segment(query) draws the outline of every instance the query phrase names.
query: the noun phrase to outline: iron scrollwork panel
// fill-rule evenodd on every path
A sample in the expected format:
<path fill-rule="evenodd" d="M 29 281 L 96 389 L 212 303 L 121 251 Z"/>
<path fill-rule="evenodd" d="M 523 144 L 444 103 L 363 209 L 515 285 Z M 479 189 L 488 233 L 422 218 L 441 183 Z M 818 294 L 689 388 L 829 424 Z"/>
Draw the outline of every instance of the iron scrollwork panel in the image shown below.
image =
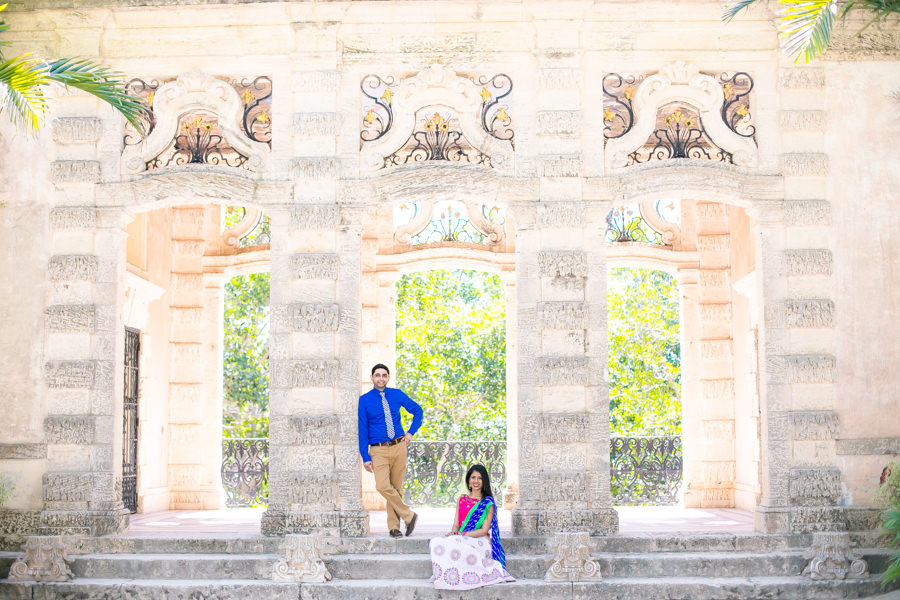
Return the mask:
<path fill-rule="evenodd" d="M 640 437 L 621 437 L 613 436 L 611 440 L 610 463 L 611 484 L 614 504 L 627 505 L 656 504 L 656 505 L 677 504 L 678 495 L 682 482 L 683 466 L 682 457 L 682 440 L 680 436 Z"/>
<path fill-rule="evenodd" d="M 268 493 L 268 472 L 269 444 L 267 438 L 233 438 L 223 440 L 223 460 L 221 468 L 221 476 L 226 495 L 226 503 L 227 507 L 250 506 L 266 505 Z"/>
<path fill-rule="evenodd" d="M 416 505 L 443 506 L 454 506 L 459 495 L 465 491 L 464 482 L 465 473 L 471 464 L 480 463 L 486 467 L 491 479 L 491 486 L 496 500 L 502 504 L 502 492 L 507 480 L 506 465 L 506 441 L 418 441 L 409 445 L 404 493 L 405 501 Z"/>
<path fill-rule="evenodd" d="M 123 451 L 122 474 L 122 498 L 125 508 L 132 513 L 137 512 L 137 479 L 138 419 L 139 371 L 140 339 L 140 330 L 125 327 L 124 389 L 123 406 Z"/>

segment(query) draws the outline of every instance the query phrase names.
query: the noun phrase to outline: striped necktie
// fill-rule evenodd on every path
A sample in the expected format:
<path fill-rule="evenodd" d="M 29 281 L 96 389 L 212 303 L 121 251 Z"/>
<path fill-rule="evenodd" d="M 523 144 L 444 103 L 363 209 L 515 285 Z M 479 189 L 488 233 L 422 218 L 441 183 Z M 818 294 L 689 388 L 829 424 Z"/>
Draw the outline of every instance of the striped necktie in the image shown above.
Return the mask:
<path fill-rule="evenodd" d="M 388 436 L 391 441 L 395 438 L 395 432 L 394 425 L 392 419 L 390 410 L 384 391 L 379 391 L 385 416 L 385 420 L 387 431 Z"/>

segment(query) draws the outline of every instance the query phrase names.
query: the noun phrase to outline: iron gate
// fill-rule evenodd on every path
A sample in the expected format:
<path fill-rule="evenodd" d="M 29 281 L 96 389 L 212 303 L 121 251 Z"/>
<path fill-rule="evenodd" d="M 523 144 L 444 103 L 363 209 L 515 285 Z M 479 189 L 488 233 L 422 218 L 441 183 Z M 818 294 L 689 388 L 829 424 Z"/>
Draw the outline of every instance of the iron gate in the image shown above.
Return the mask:
<path fill-rule="evenodd" d="M 138 432 L 138 389 L 140 334 L 139 330 L 126 327 L 125 334 L 123 437 L 122 497 L 124 506 L 133 514 L 137 509 L 137 454 Z"/>

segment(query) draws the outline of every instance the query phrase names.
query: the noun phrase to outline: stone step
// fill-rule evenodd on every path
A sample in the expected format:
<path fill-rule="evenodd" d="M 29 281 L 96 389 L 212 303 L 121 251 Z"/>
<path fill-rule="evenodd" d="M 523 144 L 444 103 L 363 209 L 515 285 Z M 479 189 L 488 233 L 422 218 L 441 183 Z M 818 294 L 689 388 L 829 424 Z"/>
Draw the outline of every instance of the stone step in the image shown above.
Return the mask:
<path fill-rule="evenodd" d="M 209 579 L 269 579 L 279 554 L 212 554 L 126 554 L 72 555 L 70 565 L 73 574 L 79 578 L 104 579 L 121 578 L 198 580 Z M 802 552 L 750 553 L 724 552 L 657 552 L 653 553 L 593 553 L 605 577 L 743 577 L 799 575 L 807 562 Z M 429 578 L 432 572 L 429 554 L 404 554 L 342 554 L 326 556 L 325 564 L 336 579 L 350 580 L 371 579 L 374 572 L 380 579 Z M 533 555 L 510 554 L 507 558 L 508 569 L 514 576 L 529 579 L 543 577 L 552 562 L 549 554 Z M 873 574 L 885 570 L 890 553 L 887 548 L 861 551 Z"/>
<path fill-rule="evenodd" d="M 368 580 L 341 580 L 320 584 L 289 584 L 247 580 L 204 582 L 192 580 L 80 579 L 69 582 L 36 584 L 0 582 L 0 597 L 12 600 L 48 600 L 52 598 L 89 598 L 93 600 L 118 600 L 122 598 L 215 598 L 219 600 L 247 600 L 253 598 L 279 600 L 444 600 L 461 598 L 460 592 L 436 590 L 424 579 Z M 465 600 L 517 600 L 531 598 L 543 600 L 594 600 L 600 598 L 614 598 L 624 600 L 758 600 L 829 600 L 865 598 L 881 593 L 880 580 L 874 576 L 867 579 L 817 582 L 798 577 L 716 578 L 609 578 L 597 583 L 551 583 L 536 579 L 521 579 L 513 583 L 495 585 L 465 592 Z"/>

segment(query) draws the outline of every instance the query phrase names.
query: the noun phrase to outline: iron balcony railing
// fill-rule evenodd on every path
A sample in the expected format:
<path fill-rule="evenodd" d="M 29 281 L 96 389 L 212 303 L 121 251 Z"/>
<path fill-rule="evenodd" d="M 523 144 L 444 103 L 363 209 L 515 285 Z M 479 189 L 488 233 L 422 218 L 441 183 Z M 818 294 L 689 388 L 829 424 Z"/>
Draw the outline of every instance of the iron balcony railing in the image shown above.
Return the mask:
<path fill-rule="evenodd" d="M 459 494 L 463 492 L 465 473 L 471 464 L 480 463 L 485 465 L 491 477 L 491 484 L 497 500 L 502 503 L 502 496 L 507 480 L 507 445 L 505 441 L 416 441 L 409 445 L 404 491 L 406 501 L 417 506 L 453 506 Z M 680 436 L 629 437 L 612 435 L 610 455 L 611 490 L 614 504 L 621 505 L 655 504 L 662 505 L 677 503 L 683 475 L 682 441 Z M 265 505 L 268 494 L 268 438 L 233 438 L 223 440 L 222 479 L 229 507 Z"/>
<path fill-rule="evenodd" d="M 678 436 L 611 436 L 610 457 L 611 490 L 614 504 L 621 505 L 668 505 L 677 503 L 683 477 L 682 438 Z"/>

